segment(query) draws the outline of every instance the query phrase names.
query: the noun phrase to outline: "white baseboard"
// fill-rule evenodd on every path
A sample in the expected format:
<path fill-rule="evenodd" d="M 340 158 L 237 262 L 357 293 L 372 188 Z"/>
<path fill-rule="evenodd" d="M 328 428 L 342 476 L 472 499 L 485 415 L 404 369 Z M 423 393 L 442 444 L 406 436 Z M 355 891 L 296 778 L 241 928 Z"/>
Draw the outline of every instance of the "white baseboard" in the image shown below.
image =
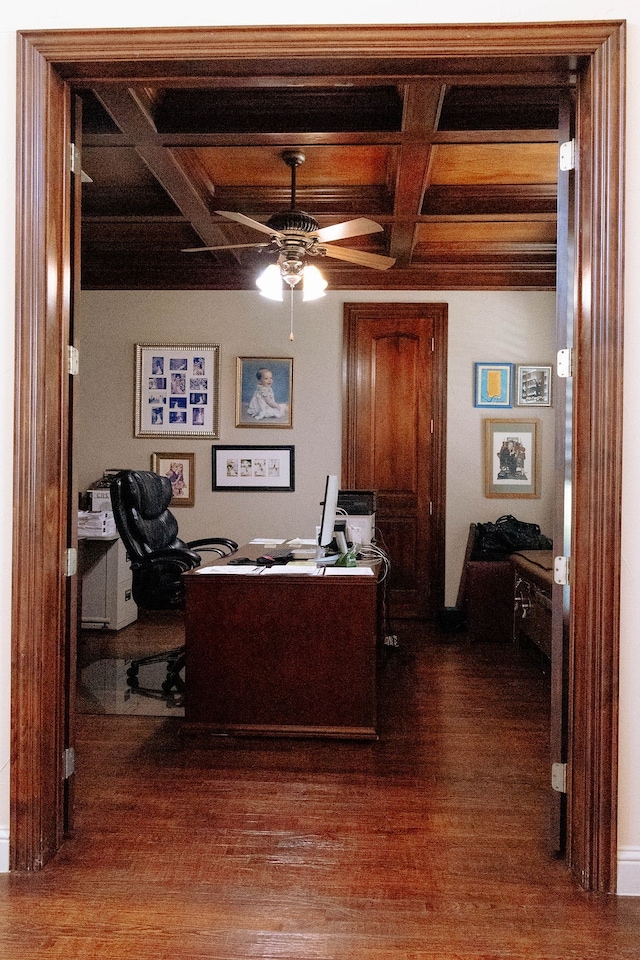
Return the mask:
<path fill-rule="evenodd" d="M 9 873 L 9 828 L 0 828 L 0 873 Z"/>
<path fill-rule="evenodd" d="M 617 895 L 622 896 L 640 896 L 640 847 L 619 847 L 617 853 Z"/>

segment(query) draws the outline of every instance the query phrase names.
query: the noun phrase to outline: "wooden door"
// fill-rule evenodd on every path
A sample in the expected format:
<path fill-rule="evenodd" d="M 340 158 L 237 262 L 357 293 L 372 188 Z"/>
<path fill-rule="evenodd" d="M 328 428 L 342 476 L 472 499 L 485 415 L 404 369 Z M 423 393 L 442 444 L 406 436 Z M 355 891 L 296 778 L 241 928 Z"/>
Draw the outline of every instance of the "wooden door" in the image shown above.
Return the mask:
<path fill-rule="evenodd" d="M 552 619 L 550 734 L 550 765 L 558 764 L 556 775 L 552 778 L 551 795 L 550 839 L 553 851 L 564 854 L 566 843 L 566 825 L 567 815 L 566 790 L 560 789 L 568 758 L 569 650 L 570 626 L 570 585 L 553 584 Z M 572 348 L 574 327 L 575 220 L 574 172 L 558 170 L 558 194 L 556 332 L 558 350 Z M 571 556 L 571 518 L 573 391 L 571 378 L 556 377 L 555 408 L 555 457 L 554 552 L 556 556 Z M 570 141 L 574 134 L 574 107 L 569 94 L 561 99 L 559 133 L 560 143 Z"/>
<path fill-rule="evenodd" d="M 446 354 L 447 304 L 437 303 L 349 303 L 344 309 L 344 380 L 342 489 L 376 491 L 376 538 L 392 561 L 388 586 L 389 611 L 392 618 L 433 618 L 444 604 L 444 551 L 446 404 Z"/>
<path fill-rule="evenodd" d="M 75 572 L 67 578 L 65 656 L 64 745 L 63 833 L 68 836 L 73 832 L 74 818 L 74 794 L 75 782 L 74 767 L 75 733 L 74 727 L 77 653 L 77 631 L 80 599 L 78 585 L 79 574 Z M 69 349 L 78 349 L 77 329 L 80 294 L 81 187 L 82 183 L 81 156 L 82 124 L 82 99 L 75 95 L 72 99 L 73 159 L 70 175 L 70 268 Z M 78 539 L 77 510 L 77 489 L 73 436 L 74 410 L 74 385 L 77 368 L 70 356 L 68 376 L 67 511 L 67 543 L 77 558 Z"/>

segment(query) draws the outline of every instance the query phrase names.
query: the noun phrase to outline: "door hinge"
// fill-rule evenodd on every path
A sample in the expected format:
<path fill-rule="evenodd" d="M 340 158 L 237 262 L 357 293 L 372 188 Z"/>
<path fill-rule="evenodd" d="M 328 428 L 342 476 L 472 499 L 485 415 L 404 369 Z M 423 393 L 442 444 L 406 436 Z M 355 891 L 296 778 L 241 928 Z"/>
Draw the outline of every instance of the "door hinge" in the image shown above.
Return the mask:
<path fill-rule="evenodd" d="M 575 169 L 575 139 L 572 139 L 561 144 L 559 154 L 559 167 L 561 171 L 571 171 Z"/>
<path fill-rule="evenodd" d="M 74 143 L 69 143 L 69 163 L 71 176 L 74 176 L 78 170 L 81 160 L 81 156 L 80 151 Z M 80 167 L 81 179 L 83 183 L 92 183 L 93 181 L 91 177 Z"/>
<path fill-rule="evenodd" d="M 573 348 L 565 348 L 558 351 L 557 356 L 557 377 L 564 379 L 569 378 L 573 376 Z"/>
<path fill-rule="evenodd" d="M 66 577 L 73 577 L 77 572 L 77 551 L 75 548 L 71 547 L 66 549 L 66 555 L 65 559 L 66 563 Z"/>
<path fill-rule="evenodd" d="M 68 747 L 63 751 L 63 779 L 68 779 L 75 773 L 75 752 L 74 748 Z"/>
<path fill-rule="evenodd" d="M 552 770 L 551 781 L 553 790 L 560 793 L 567 793 L 567 786 L 566 782 L 567 778 L 567 763 L 555 762 L 552 765 Z"/>
<path fill-rule="evenodd" d="M 69 376 L 74 376 L 78 375 L 79 367 L 79 350 L 73 345 L 67 345 L 67 371 Z"/>
<path fill-rule="evenodd" d="M 554 559 L 554 583 L 561 585 L 568 585 L 570 578 L 570 558 L 565 556 L 556 556 Z"/>
<path fill-rule="evenodd" d="M 72 175 L 76 173 L 76 162 L 78 154 L 75 143 L 71 142 L 69 145 L 69 159 L 70 171 Z"/>

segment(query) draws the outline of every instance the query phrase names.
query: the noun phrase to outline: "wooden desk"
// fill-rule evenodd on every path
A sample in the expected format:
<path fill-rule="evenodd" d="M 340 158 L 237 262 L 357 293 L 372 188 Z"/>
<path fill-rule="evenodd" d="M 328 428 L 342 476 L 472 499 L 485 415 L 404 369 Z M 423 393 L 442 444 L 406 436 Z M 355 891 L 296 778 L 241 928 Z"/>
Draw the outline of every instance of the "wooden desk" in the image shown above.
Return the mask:
<path fill-rule="evenodd" d="M 521 551 L 510 556 L 510 561 L 515 573 L 514 596 L 514 640 L 518 641 L 521 636 L 525 636 L 538 646 L 547 658 L 551 659 L 552 631 L 552 599 L 554 551 Z"/>
<path fill-rule="evenodd" d="M 209 574 L 204 567 L 184 575 L 186 594 L 186 661 L 185 730 L 248 735 L 333 737 L 374 739 L 376 735 L 376 658 L 378 587 L 375 567 L 373 576 L 312 576 L 275 573 L 255 575 Z M 257 556 L 265 548 L 241 547 L 236 556 Z"/>

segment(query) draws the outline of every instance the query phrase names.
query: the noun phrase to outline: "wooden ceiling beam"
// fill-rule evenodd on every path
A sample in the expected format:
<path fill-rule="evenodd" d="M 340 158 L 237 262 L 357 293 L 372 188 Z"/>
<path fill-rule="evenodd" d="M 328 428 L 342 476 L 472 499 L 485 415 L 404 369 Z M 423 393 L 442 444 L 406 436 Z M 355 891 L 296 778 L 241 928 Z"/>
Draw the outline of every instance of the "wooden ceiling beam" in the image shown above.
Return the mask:
<path fill-rule="evenodd" d="M 432 154 L 432 139 L 437 126 L 446 86 L 434 80 L 407 83 L 404 94 L 404 109 L 402 129 L 405 140 L 399 152 L 397 168 L 395 173 L 394 206 L 394 224 L 391 235 L 390 256 L 395 257 L 400 267 L 410 261 L 414 238 L 414 224 L 416 216 L 420 213 Z"/>
<path fill-rule="evenodd" d="M 129 88 L 111 85 L 99 85 L 93 89 L 97 97 L 124 135 L 129 138 L 139 156 L 169 195 L 185 218 L 190 222 L 194 231 L 203 240 L 203 246 L 212 246 L 225 243 L 225 237 L 220 228 L 212 221 L 209 207 L 196 190 L 174 158 L 171 152 L 159 143 L 150 111 L 142 98 L 135 97 Z M 237 257 L 237 252 L 231 250 L 228 256 Z"/>
<path fill-rule="evenodd" d="M 439 262 L 414 268 L 385 271 L 362 269 L 344 263 L 345 269 L 328 272 L 324 263 L 323 268 L 331 290 L 426 290 L 431 289 L 454 290 L 553 290 L 555 285 L 555 263 L 455 263 Z M 169 290 L 255 290 L 255 274 L 249 270 L 242 272 L 223 270 L 212 264 L 203 265 L 189 262 L 180 268 L 174 263 L 155 262 L 144 271 L 150 289 Z M 106 259 L 99 267 L 88 266 L 83 275 L 83 289 L 127 290 L 139 289 L 140 274 L 134 263 Z"/>
<path fill-rule="evenodd" d="M 360 87 L 387 85 L 401 85 L 418 80 L 436 80 L 448 86 L 465 87 L 521 88 L 536 87 L 549 89 L 565 87 L 575 72 L 567 63 L 541 66 L 540 71 L 516 72 L 503 70 L 454 71 L 449 60 L 446 64 L 433 64 L 433 70 L 407 71 L 400 68 L 383 73 L 348 73 L 349 85 Z M 115 77 L 107 82 L 111 85 L 134 89 L 164 88 L 201 90 L 210 88 L 231 89 L 313 88 L 342 87 L 345 83 L 345 75 L 331 72 L 304 75 L 272 74 L 257 74 L 249 76 L 242 73 L 224 74 L 209 73 L 197 73 L 187 76 L 150 74 L 143 83 L 132 84 L 130 77 Z M 79 73 L 69 78 L 73 86 L 80 90 L 105 82 L 105 77 Z"/>

